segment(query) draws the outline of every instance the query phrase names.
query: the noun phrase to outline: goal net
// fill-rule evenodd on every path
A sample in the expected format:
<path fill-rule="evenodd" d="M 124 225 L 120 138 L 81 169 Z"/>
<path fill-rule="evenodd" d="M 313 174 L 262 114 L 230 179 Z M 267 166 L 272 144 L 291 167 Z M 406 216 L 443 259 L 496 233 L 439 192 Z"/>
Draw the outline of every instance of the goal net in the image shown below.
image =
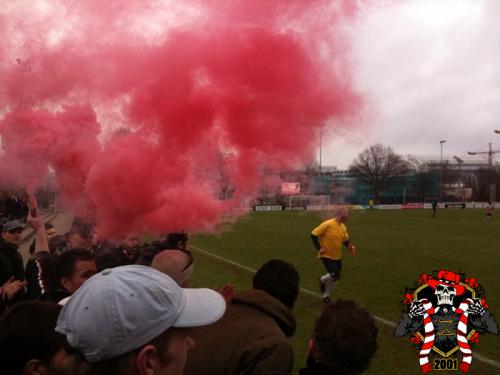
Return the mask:
<path fill-rule="evenodd" d="M 289 195 L 288 206 L 291 207 L 302 207 L 307 208 L 307 206 L 329 206 L 330 202 L 330 197 L 327 195 Z"/>

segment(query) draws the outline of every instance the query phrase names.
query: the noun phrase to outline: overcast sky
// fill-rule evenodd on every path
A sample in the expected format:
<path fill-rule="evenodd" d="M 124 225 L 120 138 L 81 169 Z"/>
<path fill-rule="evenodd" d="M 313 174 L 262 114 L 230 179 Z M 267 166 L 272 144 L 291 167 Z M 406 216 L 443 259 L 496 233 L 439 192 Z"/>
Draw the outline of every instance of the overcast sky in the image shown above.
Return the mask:
<path fill-rule="evenodd" d="M 364 101 L 363 111 L 354 126 L 325 129 L 326 134 L 323 138 L 323 165 L 334 165 L 345 169 L 363 149 L 371 144 L 380 143 L 391 146 L 397 153 L 439 157 L 441 140 L 445 139 L 444 151 L 445 157 L 466 156 L 467 151 L 487 151 L 488 142 L 493 142 L 500 150 L 500 135 L 494 134 L 493 129 L 500 129 L 500 0 L 390 0 L 384 1 L 358 1 L 360 8 L 354 23 L 350 17 L 346 26 L 351 46 L 354 84 Z M 183 12 L 170 15 L 169 24 L 173 19 L 184 20 L 194 17 L 184 4 L 180 8 L 168 7 L 170 13 L 174 8 Z M 49 0 L 35 2 L 42 7 L 36 11 L 52 14 Z M 20 0 L 9 4 L 31 4 Z"/>
<path fill-rule="evenodd" d="M 401 2 L 376 7 L 363 5 L 356 24 L 348 27 L 351 34 L 355 84 L 365 100 L 363 119 L 354 129 L 333 132 L 323 143 L 323 165 L 336 165 L 341 168 L 347 167 L 360 151 L 368 145 L 379 142 L 391 146 L 398 153 L 440 157 L 440 140 L 445 139 L 444 156 L 465 156 L 468 150 L 487 150 L 488 142 L 493 142 L 500 150 L 500 135 L 492 133 L 494 129 L 500 129 L 500 1 L 430 0 Z"/>

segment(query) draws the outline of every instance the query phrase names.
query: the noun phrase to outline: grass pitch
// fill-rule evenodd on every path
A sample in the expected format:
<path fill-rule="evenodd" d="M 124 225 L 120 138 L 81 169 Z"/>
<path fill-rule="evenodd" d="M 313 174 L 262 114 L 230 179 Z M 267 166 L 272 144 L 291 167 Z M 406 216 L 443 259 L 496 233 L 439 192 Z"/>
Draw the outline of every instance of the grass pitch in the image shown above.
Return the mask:
<path fill-rule="evenodd" d="M 354 257 L 344 252 L 342 277 L 332 297 L 354 299 L 366 307 L 375 315 L 388 321 L 395 322 L 399 319 L 403 307 L 400 303 L 403 289 L 417 281 L 421 273 L 429 273 L 442 268 L 466 273 L 467 277 L 475 277 L 484 286 L 491 313 L 500 321 L 500 216 L 491 224 L 483 224 L 484 211 L 480 210 L 438 210 L 437 218 L 430 218 L 431 210 L 395 211 L 352 211 L 348 224 L 351 240 L 356 244 L 358 254 Z M 255 212 L 244 217 L 219 235 L 200 235 L 192 240 L 193 246 L 250 268 L 257 269 L 269 259 L 278 258 L 286 260 L 295 265 L 301 275 L 301 287 L 318 293 L 318 277 L 325 272 L 315 253 L 309 234 L 325 217 L 313 212 Z M 379 320 L 379 349 L 367 374 L 420 374 L 418 363 L 418 350 L 405 338 L 393 337 L 393 328 Z M 196 260 L 192 286 L 219 287 L 228 282 L 235 284 L 239 290 L 251 287 L 252 272 L 235 265 L 194 250 Z M 292 341 L 295 353 L 295 369 L 304 365 L 307 351 L 307 344 L 314 320 L 323 305 L 319 298 L 302 292 L 294 311 L 299 327 Z M 479 344 L 473 349 L 473 355 L 478 354 L 496 361 L 500 361 L 500 336 L 481 335 Z M 500 368 L 474 358 L 469 374 L 500 374 Z"/>

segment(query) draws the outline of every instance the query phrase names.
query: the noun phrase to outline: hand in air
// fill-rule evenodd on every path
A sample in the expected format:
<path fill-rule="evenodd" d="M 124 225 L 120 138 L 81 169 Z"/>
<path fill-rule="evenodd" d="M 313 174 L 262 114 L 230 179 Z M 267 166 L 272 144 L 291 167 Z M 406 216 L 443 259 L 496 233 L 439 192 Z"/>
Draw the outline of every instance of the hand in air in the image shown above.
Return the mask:
<path fill-rule="evenodd" d="M 222 295 L 226 302 L 226 304 L 230 304 L 233 298 L 236 293 L 236 288 L 231 284 L 225 284 L 219 291 L 219 293 Z"/>
<path fill-rule="evenodd" d="M 44 227 L 43 226 L 44 224 L 43 219 L 42 219 L 38 217 L 33 217 L 30 210 L 27 220 L 28 225 L 34 229 L 35 231 L 39 230 Z"/>

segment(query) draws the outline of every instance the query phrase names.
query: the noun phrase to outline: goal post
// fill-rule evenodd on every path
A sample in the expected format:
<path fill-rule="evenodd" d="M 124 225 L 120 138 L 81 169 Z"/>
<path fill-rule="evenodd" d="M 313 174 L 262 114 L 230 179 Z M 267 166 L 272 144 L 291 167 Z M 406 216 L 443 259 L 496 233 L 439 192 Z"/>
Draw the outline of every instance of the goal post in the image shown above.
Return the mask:
<path fill-rule="evenodd" d="M 326 195 L 290 195 L 288 203 L 289 208 L 296 207 L 302 207 L 307 208 L 307 206 L 330 206 L 330 196 Z"/>

